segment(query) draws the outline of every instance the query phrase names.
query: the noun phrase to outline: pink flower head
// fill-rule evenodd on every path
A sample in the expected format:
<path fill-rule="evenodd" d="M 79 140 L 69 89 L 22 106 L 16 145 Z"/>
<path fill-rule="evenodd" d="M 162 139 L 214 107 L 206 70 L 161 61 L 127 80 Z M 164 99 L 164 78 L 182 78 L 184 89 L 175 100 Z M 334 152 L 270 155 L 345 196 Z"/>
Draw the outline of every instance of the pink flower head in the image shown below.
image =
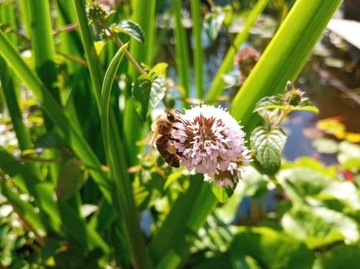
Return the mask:
<path fill-rule="evenodd" d="M 193 170 L 198 173 L 203 173 L 205 176 L 205 181 L 213 182 L 220 187 L 234 187 L 234 183 L 236 183 L 241 176 L 241 166 L 247 166 L 251 160 L 250 151 L 246 148 L 244 138 L 245 134 L 236 120 L 223 108 L 204 105 L 185 110 L 185 114 L 179 115 L 180 119 L 173 126 L 172 135 L 174 142 L 180 161 L 189 171 Z"/>

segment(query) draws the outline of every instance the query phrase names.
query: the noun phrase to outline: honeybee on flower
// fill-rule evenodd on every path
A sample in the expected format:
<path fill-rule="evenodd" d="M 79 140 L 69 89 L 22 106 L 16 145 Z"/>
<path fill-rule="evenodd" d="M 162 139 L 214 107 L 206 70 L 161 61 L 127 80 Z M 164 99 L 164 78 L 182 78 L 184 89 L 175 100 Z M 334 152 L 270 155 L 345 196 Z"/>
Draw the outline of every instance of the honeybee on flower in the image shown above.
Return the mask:
<path fill-rule="evenodd" d="M 169 138 L 173 147 L 176 149 L 176 154 L 181 164 L 191 171 L 204 174 L 204 181 L 213 182 L 220 187 L 228 187 L 233 188 L 240 178 L 243 167 L 248 166 L 251 161 L 251 151 L 246 147 L 244 138 L 245 134 L 239 124 L 224 108 L 205 105 L 202 105 L 185 110 L 183 114 L 177 113 L 178 120 L 172 123 Z"/>

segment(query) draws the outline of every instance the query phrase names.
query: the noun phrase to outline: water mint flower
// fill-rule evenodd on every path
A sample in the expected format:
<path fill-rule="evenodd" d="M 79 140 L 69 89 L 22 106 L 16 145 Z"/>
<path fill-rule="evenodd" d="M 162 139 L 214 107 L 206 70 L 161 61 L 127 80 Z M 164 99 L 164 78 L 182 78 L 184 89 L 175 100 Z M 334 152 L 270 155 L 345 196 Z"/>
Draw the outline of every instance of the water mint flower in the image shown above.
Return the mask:
<path fill-rule="evenodd" d="M 244 138 L 245 134 L 236 120 L 223 108 L 204 105 L 185 110 L 184 114 L 179 114 L 179 120 L 173 125 L 172 136 L 177 153 L 181 162 L 189 171 L 193 171 L 204 174 L 205 181 L 213 182 L 220 187 L 234 187 L 234 183 L 238 182 L 241 177 L 241 171 L 242 167 L 248 165 L 251 160 L 250 155 L 250 151 L 246 148 Z"/>

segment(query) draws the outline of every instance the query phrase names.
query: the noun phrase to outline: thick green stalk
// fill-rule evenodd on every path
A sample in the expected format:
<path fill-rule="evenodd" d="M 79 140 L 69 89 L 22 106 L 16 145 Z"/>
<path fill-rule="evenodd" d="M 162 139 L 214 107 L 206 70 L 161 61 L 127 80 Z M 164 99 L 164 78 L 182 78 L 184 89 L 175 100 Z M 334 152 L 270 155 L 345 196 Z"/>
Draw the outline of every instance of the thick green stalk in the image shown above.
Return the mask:
<path fill-rule="evenodd" d="M 143 44 L 133 39 L 129 48 L 130 53 L 137 62 L 142 63 L 148 65 L 152 65 L 151 60 L 152 60 L 155 35 L 155 31 L 156 27 L 155 23 L 156 21 L 155 14 L 156 0 L 148 0 L 146 1 L 138 0 L 131 1 L 132 9 L 132 14 L 131 19 L 140 25 L 144 33 L 145 37 L 145 43 Z M 133 65 L 129 65 L 129 74 L 133 80 L 137 78 L 140 74 Z"/>
<path fill-rule="evenodd" d="M 181 12 L 182 8 L 182 0 L 174 0 L 172 9 L 173 11 L 175 22 L 175 26 L 174 33 L 176 42 L 175 44 L 176 60 L 177 74 L 179 81 L 179 85 L 181 88 L 181 93 L 183 98 L 189 97 L 190 87 L 190 74 L 189 53 L 188 42 L 186 36 L 186 30 L 182 24 L 182 16 Z"/>
<path fill-rule="evenodd" d="M 59 90 L 57 86 L 57 72 L 55 62 L 55 46 L 52 31 L 52 23 L 51 19 L 49 1 L 41 0 L 39 1 L 32 1 L 29 6 L 30 10 L 30 20 L 31 36 L 32 46 L 35 62 L 35 68 L 38 75 L 48 90 L 59 103 L 60 101 L 60 97 Z"/>
<path fill-rule="evenodd" d="M 2 58 L 0 58 L 0 71 L 1 69 L 0 76 L 1 84 L 9 112 L 13 126 L 19 145 L 20 150 L 24 151 L 23 150 L 32 148 L 32 144 L 29 131 L 24 125 L 22 115 L 19 107 L 15 89 L 12 75 L 13 75 L 6 65 L 6 64 Z"/>
<path fill-rule="evenodd" d="M 298 0 L 295 4 L 261 57 L 257 64 L 234 99 L 230 109 L 231 113 L 236 119 L 241 120 L 248 130 L 252 130 L 256 124 L 253 120 L 252 112 L 258 100 L 267 95 L 272 95 L 283 91 L 287 81 L 294 81 L 306 62 L 311 53 L 313 48 L 318 41 L 332 16 L 342 1 L 340 0 L 314 0 L 310 1 L 306 0 Z"/>
<path fill-rule="evenodd" d="M 234 59 L 237 52 L 236 48 L 238 49 L 247 39 L 250 33 L 251 29 L 255 23 L 258 17 L 268 4 L 269 0 L 259 0 L 250 12 L 247 17 L 243 28 L 241 33 L 236 36 L 233 46 L 231 46 L 226 54 L 218 71 L 209 89 L 207 96 L 207 100 L 213 102 L 221 95 L 224 89 L 225 84 L 223 79 L 223 75 L 230 72 L 234 64 Z"/>
<path fill-rule="evenodd" d="M 193 48 L 194 54 L 194 67 L 195 85 L 197 94 L 196 98 L 202 99 L 204 96 L 204 83 L 203 85 L 204 79 L 204 50 L 202 46 L 202 24 L 200 4 L 200 0 L 194 0 L 190 1 L 191 7 L 191 12 L 193 24 L 192 30 L 193 38 L 194 50 Z"/>
<path fill-rule="evenodd" d="M 84 0 L 75 0 L 74 3 L 77 17 L 80 30 L 81 37 L 87 60 L 88 67 L 90 72 L 90 77 L 92 82 L 94 94 L 97 102 L 98 108 L 100 111 L 101 88 L 103 77 L 103 73 L 101 69 L 101 66 L 98 55 L 97 55 L 94 44 L 94 39 L 86 17 L 85 4 Z"/>
<path fill-rule="evenodd" d="M 33 55 L 34 57 L 35 69 L 39 78 L 41 79 L 47 90 L 54 98 L 59 103 L 61 103 L 60 98 L 59 86 L 57 78 L 57 70 L 55 61 L 55 45 L 52 33 L 52 25 L 49 1 L 43 0 L 38 1 L 32 1 L 29 5 L 30 25 L 26 26 L 30 29 Z M 60 168 L 60 163 L 53 163 L 49 165 L 51 176 L 55 182 L 55 179 L 58 175 Z M 45 114 L 44 119 L 44 125 L 48 131 L 53 131 L 54 124 Z M 59 157 L 60 153 L 50 148 L 47 152 L 49 158 L 55 158 Z"/>
<path fill-rule="evenodd" d="M 31 32 L 30 12 L 30 4 L 31 4 L 29 0 L 19 0 L 19 5 L 21 13 L 20 16 L 21 16 L 21 20 L 24 26 L 24 32 L 27 37 L 29 37 Z"/>

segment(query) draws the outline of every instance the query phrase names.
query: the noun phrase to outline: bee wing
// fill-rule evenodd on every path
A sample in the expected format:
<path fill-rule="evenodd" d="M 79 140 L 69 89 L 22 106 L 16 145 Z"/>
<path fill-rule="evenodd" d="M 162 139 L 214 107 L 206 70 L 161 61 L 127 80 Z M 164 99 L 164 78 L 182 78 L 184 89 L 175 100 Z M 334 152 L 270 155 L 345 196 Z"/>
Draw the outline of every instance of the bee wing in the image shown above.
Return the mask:
<path fill-rule="evenodd" d="M 156 140 L 158 136 L 158 132 L 154 131 L 151 131 L 147 136 L 145 139 L 145 143 L 149 145 L 150 145 L 150 147 L 147 155 L 149 156 L 150 155 L 153 148 Z"/>

